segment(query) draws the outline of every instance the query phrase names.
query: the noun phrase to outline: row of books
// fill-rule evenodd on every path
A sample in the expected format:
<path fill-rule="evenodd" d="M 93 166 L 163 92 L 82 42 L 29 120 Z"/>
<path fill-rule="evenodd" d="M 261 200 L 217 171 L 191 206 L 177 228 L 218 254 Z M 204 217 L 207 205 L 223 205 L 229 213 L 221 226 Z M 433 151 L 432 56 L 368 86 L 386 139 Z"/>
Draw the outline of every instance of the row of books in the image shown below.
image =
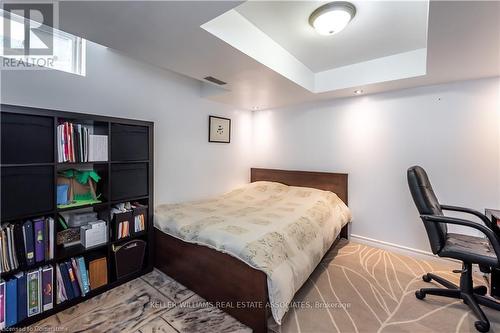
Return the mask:
<path fill-rule="evenodd" d="M 72 258 L 64 262 L 59 263 L 56 267 L 57 285 L 57 304 L 82 296 L 85 296 L 91 289 L 89 278 L 89 273 L 86 266 L 84 258 L 81 255 L 80 257 Z"/>
<path fill-rule="evenodd" d="M 23 223 L 6 224 L 1 227 L 0 232 L 0 272 L 3 273 L 20 268 L 25 269 L 33 266 L 37 263 L 43 262 L 54 258 L 54 221 L 52 217 L 46 218 L 41 217 L 33 220 L 28 220 Z"/>
<path fill-rule="evenodd" d="M 57 140 L 58 162 L 81 162 L 104 161 L 108 161 L 108 139 L 107 135 L 92 135 L 89 128 L 80 124 L 74 124 L 69 122 L 65 122 L 57 125 Z"/>
<path fill-rule="evenodd" d="M 33 316 L 53 308 L 53 266 L 48 265 L 32 271 L 18 273 L 10 279 L 6 281 L 0 281 L 0 329 L 12 326 L 28 317 Z"/>

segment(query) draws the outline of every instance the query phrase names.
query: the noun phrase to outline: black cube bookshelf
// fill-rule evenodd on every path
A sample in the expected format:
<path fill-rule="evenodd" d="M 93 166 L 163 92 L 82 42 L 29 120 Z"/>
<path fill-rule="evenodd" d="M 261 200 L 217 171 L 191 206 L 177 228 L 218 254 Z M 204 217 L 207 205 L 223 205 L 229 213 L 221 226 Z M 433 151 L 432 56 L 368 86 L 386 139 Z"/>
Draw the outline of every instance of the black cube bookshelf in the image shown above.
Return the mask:
<path fill-rule="evenodd" d="M 27 326 L 149 272 L 153 270 L 153 164 L 153 138 L 154 124 L 151 122 L 37 108 L 13 105 L 1 104 L 1 195 L 0 199 L 1 225 L 22 223 L 26 220 L 41 217 L 50 217 L 57 219 L 58 214 L 84 208 L 98 212 L 99 217 L 107 221 L 108 231 L 108 243 L 88 249 L 79 245 L 68 247 L 55 246 L 54 258 L 37 264 L 28 270 L 35 269 L 44 265 L 54 265 L 75 256 L 106 256 L 107 260 L 108 284 L 91 291 L 84 296 L 56 304 L 57 285 L 54 273 L 53 309 L 28 317 L 14 326 L 19 327 Z M 108 136 L 108 161 L 74 163 L 58 162 L 57 142 L 57 125 L 64 121 L 82 124 L 93 128 L 94 133 Z M 101 202 L 82 206 L 58 208 L 57 201 L 57 174 L 61 170 L 83 166 L 96 170 L 102 178 L 98 186 Z M 114 234 L 115 230 L 111 215 L 111 209 L 115 204 L 129 201 L 140 203 L 147 206 L 146 230 L 131 235 L 122 239 L 117 239 Z M 120 278 L 116 278 L 112 247 L 134 239 L 140 239 L 146 242 L 146 252 L 142 269 L 136 273 Z M 1 279 L 8 280 L 21 270 L 17 269 L 2 273 Z"/>

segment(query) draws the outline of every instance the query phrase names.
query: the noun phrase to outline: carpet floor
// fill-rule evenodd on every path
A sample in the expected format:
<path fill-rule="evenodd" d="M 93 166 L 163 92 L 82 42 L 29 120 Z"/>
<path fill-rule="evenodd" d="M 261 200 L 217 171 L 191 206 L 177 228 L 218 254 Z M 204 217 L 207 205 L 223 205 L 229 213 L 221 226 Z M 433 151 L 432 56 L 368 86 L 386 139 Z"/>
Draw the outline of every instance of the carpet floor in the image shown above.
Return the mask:
<path fill-rule="evenodd" d="M 330 251 L 297 294 L 281 326 L 270 320 L 269 332 L 298 333 L 342 332 L 476 332 L 474 326 L 475 317 L 461 301 L 428 295 L 422 302 L 414 297 L 414 290 L 424 287 L 433 287 L 434 282 L 426 283 L 420 278 L 424 273 L 433 272 L 457 283 L 459 275 L 451 272 L 458 264 L 440 260 L 421 260 L 353 242 L 342 241 Z M 210 306 L 200 297 L 159 271 L 155 270 L 150 273 L 78 305 L 61 312 L 34 325 L 32 330 L 79 332 L 107 332 L 174 333 L 203 332 L 251 332 L 248 328 L 220 310 Z M 500 332 L 500 312 L 482 307 L 491 322 L 491 332 Z M 475 275 L 475 285 L 486 284 L 481 275 Z"/>

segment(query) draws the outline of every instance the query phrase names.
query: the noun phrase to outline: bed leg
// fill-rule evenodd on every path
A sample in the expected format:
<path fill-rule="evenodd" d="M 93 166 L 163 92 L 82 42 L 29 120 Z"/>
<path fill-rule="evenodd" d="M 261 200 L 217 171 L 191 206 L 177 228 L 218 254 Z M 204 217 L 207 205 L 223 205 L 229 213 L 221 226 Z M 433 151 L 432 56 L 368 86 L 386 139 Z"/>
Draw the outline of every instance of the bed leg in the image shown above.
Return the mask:
<path fill-rule="evenodd" d="M 349 239 L 349 223 L 347 223 L 341 230 L 340 235 L 339 233 L 340 238 Z"/>

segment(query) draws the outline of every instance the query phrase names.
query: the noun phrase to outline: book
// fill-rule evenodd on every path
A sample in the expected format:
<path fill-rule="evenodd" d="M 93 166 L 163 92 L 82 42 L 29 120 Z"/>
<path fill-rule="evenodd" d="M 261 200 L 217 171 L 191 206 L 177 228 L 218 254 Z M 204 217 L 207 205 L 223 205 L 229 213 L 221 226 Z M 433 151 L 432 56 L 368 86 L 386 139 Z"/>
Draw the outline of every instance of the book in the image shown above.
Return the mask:
<path fill-rule="evenodd" d="M 130 236 L 129 223 L 129 221 L 122 221 L 124 222 L 120 222 L 118 228 L 118 239 L 124 238 Z"/>
<path fill-rule="evenodd" d="M 83 284 L 82 277 L 80 272 L 79 267 L 75 258 L 72 258 L 70 259 L 73 270 L 74 273 L 79 287 L 79 289 L 81 296 L 85 296 L 85 293 L 83 288 Z"/>
<path fill-rule="evenodd" d="M 2 280 L 0 280 L 0 329 L 6 328 L 5 327 L 5 297 L 6 293 L 5 286 L 5 282 Z"/>
<path fill-rule="evenodd" d="M 35 263 L 35 252 L 34 247 L 35 249 L 34 240 L 33 225 L 31 221 L 29 220 L 23 224 L 23 232 L 25 248 L 25 254 L 26 262 L 28 267 L 34 265 Z"/>
<path fill-rule="evenodd" d="M 17 322 L 17 279 L 13 278 L 6 282 L 6 294 L 5 309 L 5 326 L 8 327 L 15 325 Z"/>
<path fill-rule="evenodd" d="M 54 219 L 51 217 L 49 217 L 47 221 L 48 221 L 49 228 L 48 235 L 48 241 L 49 247 L 48 245 L 49 250 L 48 251 L 49 255 L 48 258 L 49 260 L 54 258 L 55 236 L 54 238 L 55 224 Z"/>
<path fill-rule="evenodd" d="M 84 258 L 81 256 L 76 258 L 77 263 L 79 268 L 79 272 L 81 276 L 83 288 L 82 289 L 83 293 L 86 294 L 90 291 L 90 285 L 89 280 Z"/>
<path fill-rule="evenodd" d="M 43 218 L 41 219 L 37 219 L 33 221 L 34 234 L 35 238 L 34 240 L 35 244 L 35 261 L 37 262 L 41 262 L 45 260 L 45 256 L 44 235 L 44 220 Z"/>
<path fill-rule="evenodd" d="M 108 279 L 107 266 L 107 257 L 100 257 L 102 258 L 95 259 L 89 262 L 89 273 L 88 271 L 89 276 L 90 286 L 91 290 L 94 290 L 98 288 L 107 284 L 108 282 L 107 277 Z"/>
<path fill-rule="evenodd" d="M 65 263 L 67 267 L 68 274 L 71 285 L 71 286 L 73 290 L 74 297 L 78 297 L 81 295 L 77 279 L 76 280 L 76 275 L 71 263 L 71 261 L 66 261 Z"/>
<path fill-rule="evenodd" d="M 57 297 L 56 301 L 58 305 L 59 304 L 67 300 L 68 298 L 66 292 L 59 265 L 55 265 L 56 269 L 57 291 Z"/>
<path fill-rule="evenodd" d="M 41 305 L 40 294 L 41 296 L 40 287 L 40 270 L 35 270 L 27 273 L 27 313 L 28 317 L 33 316 L 41 312 Z"/>
<path fill-rule="evenodd" d="M 23 272 L 21 272 L 15 275 L 15 276 L 17 280 L 17 292 L 18 318 L 18 322 L 20 322 L 26 318 L 27 316 L 27 293 L 26 274 Z"/>
<path fill-rule="evenodd" d="M 89 143 L 89 161 L 108 161 L 108 135 L 95 135 L 91 134 L 88 139 Z"/>
<path fill-rule="evenodd" d="M 41 287 L 42 295 L 42 308 L 44 312 L 53 308 L 53 266 L 46 266 L 42 268 L 42 289 Z"/>
<path fill-rule="evenodd" d="M 74 298 L 75 298 L 72 285 L 70 279 L 67 267 L 67 265 L 63 262 L 59 264 L 59 266 L 60 270 L 63 284 L 67 299 L 70 300 Z"/>
<path fill-rule="evenodd" d="M 49 237 L 49 226 L 48 219 L 45 219 L 43 227 L 44 227 L 43 231 L 44 247 L 44 258 L 49 259 L 49 241 L 48 243 Z"/>

